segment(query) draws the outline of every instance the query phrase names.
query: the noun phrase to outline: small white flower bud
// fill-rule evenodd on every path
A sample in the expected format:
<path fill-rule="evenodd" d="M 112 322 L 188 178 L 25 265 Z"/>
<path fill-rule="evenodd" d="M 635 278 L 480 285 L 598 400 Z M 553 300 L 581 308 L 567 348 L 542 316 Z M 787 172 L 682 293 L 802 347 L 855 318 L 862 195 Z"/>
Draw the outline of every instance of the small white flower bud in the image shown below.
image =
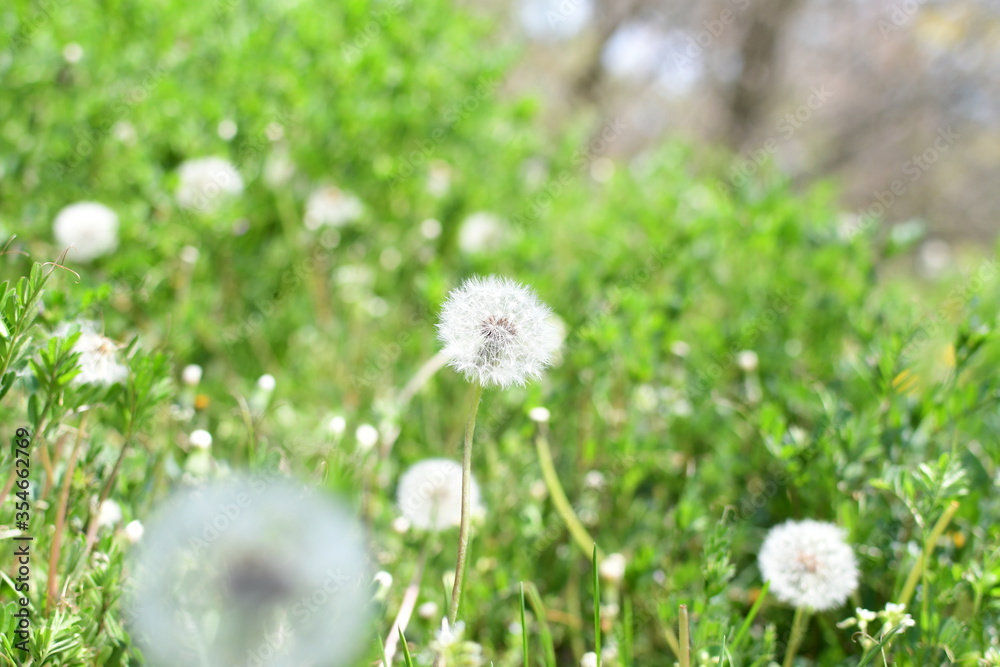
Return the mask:
<path fill-rule="evenodd" d="M 203 371 L 202 366 L 195 364 L 189 364 L 182 370 L 182 381 L 185 385 L 192 386 L 198 385 L 202 377 Z"/>
<path fill-rule="evenodd" d="M 191 446 L 200 449 L 208 449 L 213 444 L 213 436 L 206 430 L 202 429 L 198 429 L 189 434 L 189 442 Z"/>

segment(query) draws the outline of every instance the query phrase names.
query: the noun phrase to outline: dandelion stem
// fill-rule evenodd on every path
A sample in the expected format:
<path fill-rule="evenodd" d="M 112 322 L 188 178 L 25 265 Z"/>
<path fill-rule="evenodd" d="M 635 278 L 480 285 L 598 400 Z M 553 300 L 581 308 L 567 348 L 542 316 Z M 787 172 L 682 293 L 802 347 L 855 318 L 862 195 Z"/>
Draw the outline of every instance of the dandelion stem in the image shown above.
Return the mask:
<path fill-rule="evenodd" d="M 115 464 L 110 474 L 103 487 L 98 500 L 98 508 L 109 497 L 115 481 L 120 471 L 127 452 L 131 437 L 131 428 L 129 428 L 120 452 Z M 87 531 L 84 555 L 88 554 L 96 541 L 97 536 L 99 512 L 95 512 L 91 518 Z"/>
<path fill-rule="evenodd" d="M 453 626 L 456 621 L 463 587 L 469 538 L 471 513 L 471 470 L 473 437 L 478 409 L 483 390 L 483 386 L 477 383 L 475 387 L 470 414 L 466 429 L 463 450 L 462 481 L 462 502 L 458 551 L 455 575 L 448 615 L 449 624 Z"/>
<path fill-rule="evenodd" d="M 928 562 L 938 540 L 950 522 L 959 507 L 958 501 L 952 501 L 937 522 L 924 546 L 924 550 L 918 558 L 909 574 L 899 599 L 900 604 L 907 605 L 914 594 L 917 582 L 920 578 L 926 563 Z"/>
<path fill-rule="evenodd" d="M 71 484 L 80 448 L 84 435 L 89 412 L 84 412 L 81 418 L 72 450 L 65 470 L 63 474 L 62 487 L 57 508 L 55 526 L 50 551 L 47 586 L 47 600 L 49 605 L 55 604 L 59 598 L 57 574 L 63 534 L 64 530 Z"/>
<path fill-rule="evenodd" d="M 383 667 L 389 667 L 392 663 L 400 637 L 401 633 L 405 631 L 412 615 L 419 595 L 420 586 L 429 545 L 425 545 L 421 552 L 414 572 L 405 592 L 398 612 L 384 644 Z"/>
<path fill-rule="evenodd" d="M 689 618 L 687 605 L 682 604 L 679 608 L 679 647 L 680 651 L 679 660 L 680 667 L 690 667 L 690 647 Z"/>
<path fill-rule="evenodd" d="M 599 548 L 594 551 L 596 542 L 589 534 L 577 517 L 560 483 L 553 461 L 551 452 L 544 432 L 544 428 L 540 428 L 535 439 L 536 448 L 543 477 L 554 505 L 565 523 L 574 540 L 588 558 L 593 558 L 595 552 L 599 559 L 603 559 L 603 554 Z"/>
<path fill-rule="evenodd" d="M 783 667 L 791 667 L 799 647 L 805 635 L 809 620 L 810 612 L 804 607 L 798 607 L 796 610 L 791 631 L 783 663 Z"/>

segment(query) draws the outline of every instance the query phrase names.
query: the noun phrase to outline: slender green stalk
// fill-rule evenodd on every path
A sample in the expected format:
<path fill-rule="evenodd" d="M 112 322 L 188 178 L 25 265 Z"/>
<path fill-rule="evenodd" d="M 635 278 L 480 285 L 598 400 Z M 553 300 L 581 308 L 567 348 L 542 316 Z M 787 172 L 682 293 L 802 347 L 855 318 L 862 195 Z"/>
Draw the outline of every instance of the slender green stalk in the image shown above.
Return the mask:
<path fill-rule="evenodd" d="M 595 638 L 595 647 L 597 667 L 601 667 L 602 658 L 601 641 L 600 606 L 601 599 L 600 594 L 598 563 L 597 546 L 594 542 L 591 556 L 594 605 L 593 614 Z"/>
<path fill-rule="evenodd" d="M 689 618 L 687 606 L 682 604 L 679 608 L 679 647 L 680 651 L 679 662 L 680 667 L 690 667 L 690 647 Z"/>
<path fill-rule="evenodd" d="M 926 562 L 928 562 L 936 544 L 959 507 L 958 501 L 952 501 L 946 509 L 934 527 L 930 536 L 924 545 L 924 549 L 913 566 L 904 585 L 898 601 L 901 604 L 907 605 L 914 594 L 917 582 L 920 578 Z"/>
<path fill-rule="evenodd" d="M 599 558 L 603 560 L 603 554 L 577 517 L 559 481 L 545 433 L 540 428 L 535 438 L 537 453 L 544 480 L 554 504 L 573 538 L 584 553 L 591 559 Z"/>
<path fill-rule="evenodd" d="M 534 611 L 539 630 L 540 637 L 545 654 L 545 667 L 556 667 L 556 659 L 554 646 L 552 638 L 552 634 L 547 621 L 547 615 L 546 610 L 537 589 L 533 583 L 529 582 L 526 588 L 528 595 L 528 599 Z"/>
<path fill-rule="evenodd" d="M 463 587 L 468 545 L 469 541 L 471 504 L 470 499 L 472 453 L 473 437 L 478 409 L 483 390 L 482 386 L 477 384 L 475 389 L 469 418 L 466 429 L 463 450 L 462 487 L 462 507 L 456 569 L 450 604 L 448 617 L 450 625 L 454 625 L 456 621 Z"/>
<path fill-rule="evenodd" d="M 759 610 L 765 598 L 770 585 L 769 580 L 761 590 L 743 623 L 734 638 L 730 647 L 731 652 L 736 653 L 744 640 L 748 634 L 751 625 Z"/>
<path fill-rule="evenodd" d="M 783 667 L 791 667 L 799 647 L 804 637 L 809 620 L 810 613 L 805 607 L 800 607 L 796 609 L 792 628 L 783 663 Z"/>
<path fill-rule="evenodd" d="M 525 613 L 525 602 L 524 585 L 522 581 L 520 584 L 520 617 L 522 637 L 523 663 L 524 667 L 529 667 L 529 655 L 528 632 L 528 628 L 526 624 Z"/>

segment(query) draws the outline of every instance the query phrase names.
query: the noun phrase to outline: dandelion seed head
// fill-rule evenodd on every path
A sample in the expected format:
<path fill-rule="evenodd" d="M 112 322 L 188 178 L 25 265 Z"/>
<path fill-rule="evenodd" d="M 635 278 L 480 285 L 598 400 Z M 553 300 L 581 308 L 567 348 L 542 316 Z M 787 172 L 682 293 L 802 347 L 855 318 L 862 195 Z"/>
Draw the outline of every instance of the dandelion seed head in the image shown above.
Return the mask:
<path fill-rule="evenodd" d="M 117 214 L 105 205 L 94 202 L 79 202 L 65 207 L 59 211 L 53 223 L 53 234 L 60 247 L 73 247 L 68 257 L 83 262 L 88 262 L 112 252 L 118 247 L 118 234 L 119 222 Z"/>
<path fill-rule="evenodd" d="M 311 230 L 316 230 L 323 226 L 340 227 L 356 220 L 361 217 L 364 211 L 364 207 L 360 199 L 333 186 L 324 186 L 313 192 L 307 201 L 304 222 L 306 227 Z"/>
<path fill-rule="evenodd" d="M 546 423 L 550 420 L 551 414 L 547 408 L 543 407 L 534 407 L 529 412 L 529 419 L 538 423 Z"/>
<path fill-rule="evenodd" d="M 329 431 L 336 436 L 342 435 L 346 429 L 346 421 L 343 416 L 335 415 L 328 420 L 326 426 Z"/>
<path fill-rule="evenodd" d="M 124 527 L 123 532 L 125 538 L 129 543 L 134 544 L 140 541 L 144 533 L 144 525 L 138 520 L 133 520 Z"/>
<path fill-rule="evenodd" d="M 466 254 L 474 254 L 487 251 L 494 251 L 506 242 L 508 235 L 508 230 L 504 222 L 494 214 L 486 212 L 476 212 L 464 219 L 459 230 L 458 239 L 459 249 Z"/>
<path fill-rule="evenodd" d="M 397 495 L 398 503 L 403 516 L 416 528 L 437 531 L 459 525 L 461 517 L 462 493 L 462 468 L 460 464 L 449 459 L 434 458 L 421 461 L 410 467 L 400 479 Z M 476 481 L 471 478 L 470 493 L 470 506 L 475 510 L 480 504 L 480 493 Z"/>
<path fill-rule="evenodd" d="M 528 381 L 540 378 L 544 369 L 551 365 L 560 344 L 559 333 L 550 318 L 551 310 L 540 301 L 532 290 L 507 278 L 489 276 L 469 279 L 459 288 L 452 291 L 444 304 L 438 325 L 438 335 L 450 360 L 448 364 L 461 373 L 470 381 L 485 386 L 509 387 L 513 385 L 525 385 Z"/>
<path fill-rule="evenodd" d="M 68 63 L 74 64 L 80 62 L 84 56 L 84 49 L 77 43 L 68 43 L 63 50 L 63 56 Z"/>
<path fill-rule="evenodd" d="M 107 499 L 101 503 L 98 510 L 97 525 L 100 527 L 107 527 L 112 526 L 122 520 L 123 514 L 120 506 L 115 500 Z"/>
<path fill-rule="evenodd" d="M 128 367 L 118 362 L 120 344 L 95 332 L 94 325 L 84 321 L 80 326 L 81 333 L 71 351 L 79 354 L 78 363 L 79 372 L 72 380 L 72 385 L 84 385 L 107 386 L 124 382 L 128 376 Z M 72 328 L 73 324 L 62 324 L 53 334 L 60 337 L 67 335 Z"/>
<path fill-rule="evenodd" d="M 182 382 L 188 386 L 194 386 L 198 385 L 202 377 L 203 370 L 201 366 L 194 364 L 190 364 L 185 366 L 182 372 Z"/>
<path fill-rule="evenodd" d="M 192 664 L 243 665 L 251 655 L 264 656 L 269 667 L 289 667 L 309 664 L 348 665 L 367 644 L 365 633 L 371 580 L 360 525 L 344 507 L 310 489 L 278 479 L 236 477 L 185 491 L 168 501 L 148 523 L 141 543 L 134 550 L 131 608 L 136 635 L 151 663 L 171 667 L 186 667 Z"/>
<path fill-rule="evenodd" d="M 263 374 L 257 381 L 257 387 L 262 391 L 266 393 L 273 392 L 276 386 L 276 380 L 272 374 Z"/>
<path fill-rule="evenodd" d="M 362 424 L 357 427 L 355 434 L 359 447 L 364 450 L 367 450 L 374 446 L 379 440 L 379 434 L 378 430 L 375 426 L 368 424 Z"/>
<path fill-rule="evenodd" d="M 845 532 L 834 524 L 811 520 L 786 522 L 770 529 L 759 554 L 759 566 L 764 579 L 771 582 L 771 592 L 780 600 L 795 607 L 804 607 L 817 611 L 832 609 L 842 605 L 858 585 L 859 574 L 854 553 L 845 540 Z"/>
<path fill-rule="evenodd" d="M 224 158 L 213 156 L 193 159 L 183 162 L 178 169 L 179 182 L 175 197 L 182 208 L 203 213 L 210 213 L 216 211 L 226 199 L 237 196 L 243 192 L 244 182 L 235 166 Z"/>
<path fill-rule="evenodd" d="M 211 433 L 203 429 L 196 429 L 189 436 L 189 442 L 192 447 L 204 450 L 212 446 L 213 440 Z"/>
<path fill-rule="evenodd" d="M 605 557 L 600 563 L 598 569 L 599 575 L 605 580 L 612 583 L 620 583 L 623 579 L 625 574 L 627 563 L 625 556 L 619 553 L 612 553 Z"/>

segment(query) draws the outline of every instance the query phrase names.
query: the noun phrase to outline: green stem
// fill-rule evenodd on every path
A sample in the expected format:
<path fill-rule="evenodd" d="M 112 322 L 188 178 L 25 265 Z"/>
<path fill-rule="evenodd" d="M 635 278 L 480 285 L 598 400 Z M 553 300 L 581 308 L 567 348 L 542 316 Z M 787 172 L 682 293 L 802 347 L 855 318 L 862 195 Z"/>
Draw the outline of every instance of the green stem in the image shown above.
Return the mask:
<path fill-rule="evenodd" d="M 477 383 L 474 393 L 470 415 L 466 429 L 463 450 L 462 481 L 462 507 L 456 569 L 448 616 L 450 625 L 454 626 L 456 621 L 463 587 L 469 538 L 471 504 L 470 499 L 472 451 L 473 437 L 478 409 L 482 395 L 483 387 Z"/>
<path fill-rule="evenodd" d="M 687 606 L 682 604 L 679 608 L 679 648 L 680 652 L 679 659 L 679 663 L 680 667 L 690 667 L 690 645 L 689 622 L 689 616 Z"/>
<path fill-rule="evenodd" d="M 928 562 L 937 542 L 956 512 L 959 506 L 958 501 L 952 501 L 946 509 L 934 527 L 930 536 L 924 545 L 924 549 L 915 563 L 908 576 L 898 602 L 906 606 L 914 594 L 916 585 L 924 569 L 924 564 Z"/>
<path fill-rule="evenodd" d="M 603 559 L 603 554 L 599 548 L 595 548 L 596 542 L 589 534 L 577 517 L 560 483 L 543 429 L 539 429 L 535 439 L 537 453 L 544 480 L 554 504 L 573 538 L 584 553 L 589 558 L 593 558 L 595 552 L 599 559 Z"/>
<path fill-rule="evenodd" d="M 783 667 L 791 667 L 799 647 L 805 635 L 809 620 L 810 614 L 805 607 L 799 607 L 796 610 L 783 664 Z"/>

